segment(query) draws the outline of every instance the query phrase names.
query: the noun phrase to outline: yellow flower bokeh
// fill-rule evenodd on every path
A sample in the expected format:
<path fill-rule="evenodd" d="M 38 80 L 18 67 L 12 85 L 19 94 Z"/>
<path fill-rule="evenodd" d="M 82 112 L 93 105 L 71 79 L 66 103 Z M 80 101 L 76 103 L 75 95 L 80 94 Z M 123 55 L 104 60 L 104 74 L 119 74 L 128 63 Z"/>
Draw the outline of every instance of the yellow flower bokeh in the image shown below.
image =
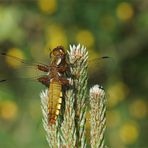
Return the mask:
<path fill-rule="evenodd" d="M 5 119 L 6 120 L 12 120 L 16 118 L 17 117 L 18 109 L 18 108 L 15 102 L 11 101 L 3 101 L 5 102 L 1 102 L 0 108 L 1 106 L 0 110 L 0 114 L 1 118 Z"/>
<path fill-rule="evenodd" d="M 95 40 L 93 35 L 90 31 L 86 30 L 80 30 L 76 35 L 76 39 L 77 43 L 81 43 L 79 44 L 86 46 L 88 48 L 92 47 L 94 44 Z"/>
<path fill-rule="evenodd" d="M 22 51 L 20 50 L 22 49 L 14 48 L 10 48 L 7 53 L 7 55 L 14 56 L 19 58 L 24 59 L 25 56 L 24 55 Z M 8 56 L 6 56 L 6 61 L 9 66 L 13 68 L 19 68 L 20 67 L 22 63 L 19 61 L 15 60 L 15 58 L 12 58 Z"/>
<path fill-rule="evenodd" d="M 117 82 L 111 86 L 110 87 L 108 91 L 109 92 L 108 103 L 109 107 L 114 107 L 126 97 L 128 93 L 128 89 L 126 85 L 122 82 Z"/>
<path fill-rule="evenodd" d="M 134 15 L 134 10 L 131 4 L 126 2 L 123 2 L 119 4 L 116 10 L 117 17 L 122 21 L 127 21 L 131 19 Z"/>
<path fill-rule="evenodd" d="M 53 25 L 55 24 L 51 25 L 50 25 L 47 30 L 47 33 L 46 38 L 48 42 L 47 43 L 45 49 L 45 53 L 49 54 L 49 48 L 52 49 L 56 47 L 56 46 L 60 46 L 61 45 L 65 47 L 67 47 L 67 45 L 68 43 L 66 34 L 64 30 L 61 26 L 57 25 Z"/>
<path fill-rule="evenodd" d="M 119 134 L 121 139 L 123 143 L 127 144 L 131 144 L 135 143 L 139 135 L 139 131 L 136 123 L 134 122 L 128 122 L 124 124 L 119 131 Z"/>
<path fill-rule="evenodd" d="M 52 14 L 56 12 L 57 8 L 57 0 L 38 0 L 38 5 L 41 10 L 42 11 L 46 13 Z"/>
<path fill-rule="evenodd" d="M 147 103 L 141 99 L 138 99 L 134 101 L 129 107 L 130 114 L 134 117 L 138 119 L 142 119 L 146 117 L 147 116 L 148 108 Z"/>

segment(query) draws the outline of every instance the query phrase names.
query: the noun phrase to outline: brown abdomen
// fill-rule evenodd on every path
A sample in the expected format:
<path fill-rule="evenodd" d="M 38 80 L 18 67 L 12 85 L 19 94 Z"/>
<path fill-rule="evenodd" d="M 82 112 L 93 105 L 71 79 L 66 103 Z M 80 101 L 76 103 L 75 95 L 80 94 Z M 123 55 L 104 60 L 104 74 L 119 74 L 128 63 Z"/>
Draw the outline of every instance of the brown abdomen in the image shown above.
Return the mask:
<path fill-rule="evenodd" d="M 49 95 L 48 108 L 48 121 L 49 125 L 55 124 L 58 114 L 59 115 L 61 107 L 62 99 L 62 85 L 57 81 L 54 81 L 50 82 L 49 90 L 49 94 L 48 97 Z"/>

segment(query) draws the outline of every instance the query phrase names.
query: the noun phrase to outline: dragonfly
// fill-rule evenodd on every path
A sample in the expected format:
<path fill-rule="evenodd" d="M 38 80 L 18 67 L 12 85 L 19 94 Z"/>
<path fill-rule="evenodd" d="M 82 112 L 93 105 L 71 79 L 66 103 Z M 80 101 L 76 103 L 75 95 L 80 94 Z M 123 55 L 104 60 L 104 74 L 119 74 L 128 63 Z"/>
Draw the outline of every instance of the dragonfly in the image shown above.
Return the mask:
<path fill-rule="evenodd" d="M 66 76 L 70 69 L 71 64 L 67 62 L 67 53 L 63 46 L 58 46 L 51 50 L 49 57 L 50 57 L 50 61 L 49 64 L 46 64 L 38 62 L 30 62 L 28 61 L 12 55 L 10 55 L 4 52 L 0 53 L 1 56 L 4 57 L 9 57 L 9 59 L 19 62 L 24 66 L 23 69 L 27 68 L 34 69 L 38 72 L 39 71 L 43 72 L 44 74 L 38 76 L 38 75 L 31 77 L 28 79 L 30 82 L 30 80 L 34 80 L 39 82 L 46 86 L 48 89 L 48 122 L 49 126 L 53 124 L 55 124 L 57 118 L 60 113 L 61 108 L 63 100 L 64 93 L 63 91 L 63 87 L 71 85 L 70 79 Z M 0 84 L 8 82 L 12 80 L 15 81 L 19 78 L 13 78 L 11 79 L 7 78 L 5 79 L 0 79 Z M 104 56 L 92 61 L 99 61 L 102 59 L 110 58 L 108 56 Z M 21 79 L 27 80 L 26 78 L 20 78 Z"/>
<path fill-rule="evenodd" d="M 57 46 L 57 47 L 53 49 L 50 53 L 50 62 L 48 65 L 39 63 L 33 63 L 32 65 L 30 64 L 26 61 L 17 57 L 10 55 L 9 55 L 5 53 L 1 53 L 1 56 L 8 57 L 17 61 L 18 61 L 27 66 L 29 66 L 33 67 L 38 70 L 46 73 L 46 75 L 36 78 L 36 80 L 44 85 L 48 88 L 48 110 L 48 121 L 49 125 L 51 125 L 55 123 L 58 115 L 59 115 L 61 107 L 63 95 L 62 87 L 65 85 L 67 85 L 70 83 L 69 81 L 64 75 L 68 69 L 69 69 L 68 64 L 66 61 L 66 54 L 67 54 L 65 50 L 62 46 Z M 3 83 L 10 80 L 8 79 L 2 79 L 1 78 L 0 83 Z"/>

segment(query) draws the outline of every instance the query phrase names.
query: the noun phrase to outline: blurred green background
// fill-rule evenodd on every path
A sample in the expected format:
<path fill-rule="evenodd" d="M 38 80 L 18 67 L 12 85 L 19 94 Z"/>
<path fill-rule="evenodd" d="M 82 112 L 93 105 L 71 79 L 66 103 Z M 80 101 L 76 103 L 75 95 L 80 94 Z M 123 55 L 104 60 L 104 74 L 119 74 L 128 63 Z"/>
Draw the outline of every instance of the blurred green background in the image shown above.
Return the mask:
<path fill-rule="evenodd" d="M 107 115 L 107 120 L 106 143 L 110 148 L 148 148 L 148 142 L 147 138 L 148 134 L 148 122 L 147 118 L 148 110 L 148 75 L 148 0 L 84 0 L 73 0 L 69 1 L 63 0 L 0 0 L 0 51 L 31 61 L 40 61 L 48 63 L 48 59 L 50 50 L 58 45 L 62 45 L 69 50 L 69 44 L 76 44 L 80 43 L 86 46 L 89 52 L 90 60 L 104 55 L 111 56 L 113 60 L 108 60 L 104 62 L 100 61 L 99 64 L 91 62 L 91 70 L 89 82 L 90 86 L 97 83 L 104 86 L 106 92 L 106 96 L 108 100 Z M 8 77 L 12 81 L 0 84 L 0 148 L 39 148 L 48 147 L 41 121 L 42 116 L 41 114 L 39 94 L 45 87 L 28 79 L 22 80 L 14 78 L 29 74 L 33 75 L 33 69 L 25 67 L 24 71 L 17 71 L 24 66 L 10 58 L 0 57 L 0 78 Z"/>

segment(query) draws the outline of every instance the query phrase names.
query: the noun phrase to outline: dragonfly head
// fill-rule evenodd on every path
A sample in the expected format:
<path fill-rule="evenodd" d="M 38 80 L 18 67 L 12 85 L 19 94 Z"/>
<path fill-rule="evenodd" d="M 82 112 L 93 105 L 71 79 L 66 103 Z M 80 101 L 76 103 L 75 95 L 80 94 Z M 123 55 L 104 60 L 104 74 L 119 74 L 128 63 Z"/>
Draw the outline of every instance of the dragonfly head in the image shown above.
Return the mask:
<path fill-rule="evenodd" d="M 66 54 L 66 51 L 65 51 L 63 46 L 57 46 L 57 47 L 53 49 L 50 53 L 50 58 L 64 58 Z"/>

